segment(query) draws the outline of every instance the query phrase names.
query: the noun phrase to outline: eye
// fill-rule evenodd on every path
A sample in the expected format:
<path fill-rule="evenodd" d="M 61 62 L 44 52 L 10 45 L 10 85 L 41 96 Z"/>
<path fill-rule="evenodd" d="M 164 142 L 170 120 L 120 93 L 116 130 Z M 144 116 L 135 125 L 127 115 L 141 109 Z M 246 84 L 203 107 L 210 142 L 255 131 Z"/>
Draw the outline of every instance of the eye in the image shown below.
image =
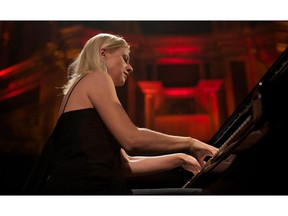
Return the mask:
<path fill-rule="evenodd" d="M 129 63 L 129 59 L 130 59 L 128 55 L 123 55 L 123 57 L 124 61 L 128 64 Z"/>

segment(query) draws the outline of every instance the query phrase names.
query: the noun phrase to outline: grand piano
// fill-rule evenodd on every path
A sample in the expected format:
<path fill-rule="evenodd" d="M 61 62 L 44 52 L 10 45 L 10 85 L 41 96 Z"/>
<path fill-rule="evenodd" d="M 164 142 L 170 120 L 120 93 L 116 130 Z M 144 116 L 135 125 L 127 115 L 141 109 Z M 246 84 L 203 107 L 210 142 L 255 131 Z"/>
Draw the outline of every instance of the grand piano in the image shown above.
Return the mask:
<path fill-rule="evenodd" d="M 192 176 L 184 183 L 183 187 L 194 187 L 207 189 L 213 194 L 236 195 L 288 195 L 288 176 L 286 172 L 288 168 L 288 107 L 287 103 L 288 95 L 288 48 L 286 48 L 257 84 L 208 143 L 219 148 L 219 150 L 213 158 L 208 158 L 206 164 L 198 174 Z"/>

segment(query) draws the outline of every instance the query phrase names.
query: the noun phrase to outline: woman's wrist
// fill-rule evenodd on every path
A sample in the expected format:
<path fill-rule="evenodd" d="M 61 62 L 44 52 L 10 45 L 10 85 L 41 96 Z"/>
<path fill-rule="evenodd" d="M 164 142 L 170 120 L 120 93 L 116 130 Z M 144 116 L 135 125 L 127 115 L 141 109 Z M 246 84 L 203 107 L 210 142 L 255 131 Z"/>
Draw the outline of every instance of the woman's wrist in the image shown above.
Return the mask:
<path fill-rule="evenodd" d="M 178 159 L 177 165 L 180 167 L 183 167 L 186 163 L 185 156 L 186 158 L 186 154 L 184 153 L 178 153 L 176 154 Z"/>
<path fill-rule="evenodd" d="M 185 152 L 186 154 L 190 154 L 190 156 L 193 151 L 193 144 L 195 141 L 195 139 L 191 137 L 188 137 L 188 145 Z"/>

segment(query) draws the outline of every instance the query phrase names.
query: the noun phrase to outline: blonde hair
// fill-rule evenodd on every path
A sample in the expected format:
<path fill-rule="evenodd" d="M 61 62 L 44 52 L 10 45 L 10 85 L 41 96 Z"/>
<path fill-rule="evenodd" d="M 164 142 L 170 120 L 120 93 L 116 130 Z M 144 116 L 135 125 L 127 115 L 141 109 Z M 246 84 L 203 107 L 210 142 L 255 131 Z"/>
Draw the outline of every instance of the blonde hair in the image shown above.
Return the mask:
<path fill-rule="evenodd" d="M 100 49 L 104 49 L 109 52 L 112 52 L 120 48 L 125 47 L 130 48 L 130 45 L 125 41 L 123 37 L 106 33 L 100 33 L 91 38 L 87 41 L 79 55 L 75 59 L 68 67 L 68 81 L 66 85 L 64 85 L 63 90 L 64 96 L 76 80 L 82 75 L 86 73 L 90 73 L 94 71 L 98 71 L 107 72 L 107 68 L 105 63 L 100 55 Z"/>

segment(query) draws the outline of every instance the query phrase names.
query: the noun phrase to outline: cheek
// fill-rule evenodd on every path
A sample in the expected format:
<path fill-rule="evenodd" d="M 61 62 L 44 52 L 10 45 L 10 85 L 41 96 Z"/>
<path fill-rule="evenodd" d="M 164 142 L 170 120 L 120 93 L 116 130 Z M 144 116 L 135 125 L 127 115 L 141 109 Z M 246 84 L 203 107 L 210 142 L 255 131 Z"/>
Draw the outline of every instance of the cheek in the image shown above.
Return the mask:
<path fill-rule="evenodd" d="M 125 65 L 123 64 L 124 63 L 118 60 L 113 60 L 115 61 L 110 61 L 107 65 L 107 70 L 108 68 L 109 72 L 115 76 L 117 76 L 121 75 L 123 70 L 125 67 Z"/>
<path fill-rule="evenodd" d="M 121 66 L 121 63 L 119 61 L 112 59 L 111 60 L 106 62 L 107 69 L 113 71 L 117 70 L 118 68 L 118 71 Z"/>
<path fill-rule="evenodd" d="M 123 75 L 121 66 L 116 65 L 118 64 L 112 64 L 114 65 L 109 65 L 109 68 L 107 65 L 108 73 L 114 82 L 116 84 L 117 84 L 121 81 L 122 83 Z"/>

